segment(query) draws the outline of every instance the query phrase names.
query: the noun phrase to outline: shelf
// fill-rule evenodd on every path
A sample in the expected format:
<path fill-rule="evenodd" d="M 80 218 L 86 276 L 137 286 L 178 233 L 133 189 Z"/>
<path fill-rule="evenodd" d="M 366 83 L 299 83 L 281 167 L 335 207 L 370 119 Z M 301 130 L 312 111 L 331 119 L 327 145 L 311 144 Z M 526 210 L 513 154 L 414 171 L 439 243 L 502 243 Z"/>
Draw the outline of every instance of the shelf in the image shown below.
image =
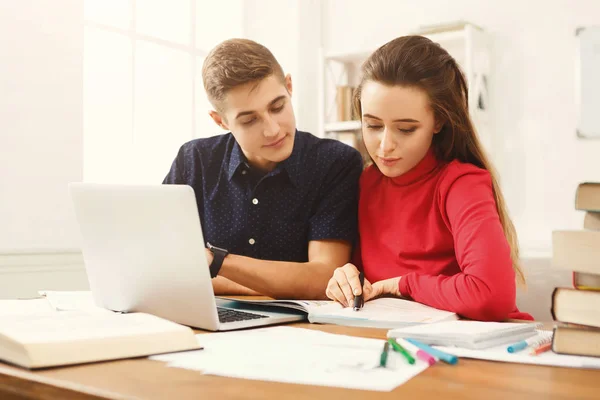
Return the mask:
<path fill-rule="evenodd" d="M 334 61 L 344 63 L 353 63 L 362 62 L 370 56 L 375 49 L 351 52 L 334 52 L 326 53 L 324 58 L 328 61 Z M 459 30 L 429 33 L 414 33 L 412 34 L 424 36 L 435 42 L 442 44 L 442 45 L 446 42 L 458 41 L 464 39 L 466 35 L 465 29 L 459 29 Z"/>
<path fill-rule="evenodd" d="M 333 132 L 352 131 L 361 129 L 361 120 L 353 120 L 351 121 L 346 121 L 327 123 L 325 126 L 325 132 Z"/>
<path fill-rule="evenodd" d="M 433 41 L 442 45 L 446 42 L 456 41 L 461 40 L 465 40 L 466 35 L 465 29 L 445 32 L 439 32 L 427 34 L 422 34 L 422 36 L 426 37 Z"/>

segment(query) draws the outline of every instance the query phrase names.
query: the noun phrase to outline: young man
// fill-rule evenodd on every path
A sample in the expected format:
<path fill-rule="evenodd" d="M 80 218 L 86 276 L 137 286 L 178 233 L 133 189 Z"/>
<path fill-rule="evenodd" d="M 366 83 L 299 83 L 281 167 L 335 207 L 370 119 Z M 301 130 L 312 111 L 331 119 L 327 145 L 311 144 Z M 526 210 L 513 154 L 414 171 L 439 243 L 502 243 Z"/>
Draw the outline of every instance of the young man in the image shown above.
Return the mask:
<path fill-rule="evenodd" d="M 356 234 L 358 180 L 362 170 L 362 158 L 356 150 L 337 141 L 319 138 L 297 130 L 291 102 L 292 82 L 267 48 L 251 40 L 233 39 L 220 44 L 210 52 L 204 63 L 202 73 L 205 90 L 215 110 L 209 112 L 216 124 L 231 133 L 191 141 L 183 144 L 163 184 L 187 184 L 195 189 L 215 294 L 262 294 L 277 298 L 316 299 L 325 298 L 326 285 L 334 270 L 349 261 Z"/>

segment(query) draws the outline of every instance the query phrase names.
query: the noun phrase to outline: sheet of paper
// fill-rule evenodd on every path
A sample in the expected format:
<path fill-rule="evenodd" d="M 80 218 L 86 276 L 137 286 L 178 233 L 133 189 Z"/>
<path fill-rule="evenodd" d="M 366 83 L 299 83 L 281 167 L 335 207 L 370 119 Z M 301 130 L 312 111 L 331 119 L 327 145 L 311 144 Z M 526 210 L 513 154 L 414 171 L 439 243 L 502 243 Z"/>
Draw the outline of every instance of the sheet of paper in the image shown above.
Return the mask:
<path fill-rule="evenodd" d="M 506 344 L 482 350 L 474 350 L 455 347 L 451 347 L 433 346 L 436 348 L 459 357 L 479 359 L 494 361 L 541 365 L 579 368 L 600 369 L 600 358 L 556 354 L 550 350 L 535 356 L 529 354 L 527 349 L 516 353 L 508 353 Z"/>
<path fill-rule="evenodd" d="M 377 321 L 404 321 L 418 323 L 428 323 L 455 318 L 455 314 L 451 312 L 436 309 L 413 301 L 391 298 L 380 298 L 365 303 L 363 308 L 359 311 L 354 311 L 352 307 L 343 307 L 337 303 L 321 307 L 315 311 L 315 315 L 322 317 L 326 316 L 337 317 L 352 319 L 365 319 Z"/>
<path fill-rule="evenodd" d="M 56 312 L 46 298 L 36 298 L 34 299 L 0 300 L 0 317 L 4 316 L 21 315 L 27 315 L 43 313 L 51 313 Z"/>
<path fill-rule="evenodd" d="M 259 380 L 383 391 L 390 391 L 426 369 L 428 365 L 418 359 L 416 365 L 409 365 L 402 356 L 390 350 L 387 368 L 378 367 L 384 340 L 361 338 L 331 334 L 314 330 L 288 327 L 272 327 L 255 330 L 198 335 L 198 340 L 205 350 L 150 357 L 153 359 L 168 362 L 169 366 L 197 370 L 206 374 Z"/>
<path fill-rule="evenodd" d="M 93 312 L 113 313 L 114 312 L 97 306 L 94 301 L 91 291 L 39 291 L 40 295 L 45 296 L 54 309 L 58 311 L 71 311 L 75 310 Z"/>

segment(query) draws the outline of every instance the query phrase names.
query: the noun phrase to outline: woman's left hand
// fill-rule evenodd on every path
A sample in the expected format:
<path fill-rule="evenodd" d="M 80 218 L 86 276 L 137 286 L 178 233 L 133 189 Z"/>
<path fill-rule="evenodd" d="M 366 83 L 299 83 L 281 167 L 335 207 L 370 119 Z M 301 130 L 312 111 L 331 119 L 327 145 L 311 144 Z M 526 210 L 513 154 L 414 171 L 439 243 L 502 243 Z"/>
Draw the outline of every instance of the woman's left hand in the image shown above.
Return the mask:
<path fill-rule="evenodd" d="M 365 291 L 365 295 L 364 302 L 380 296 L 385 295 L 390 295 L 394 297 L 401 297 L 399 289 L 399 284 L 401 277 L 392 278 L 376 282 L 371 284 L 372 288 L 372 291 Z"/>

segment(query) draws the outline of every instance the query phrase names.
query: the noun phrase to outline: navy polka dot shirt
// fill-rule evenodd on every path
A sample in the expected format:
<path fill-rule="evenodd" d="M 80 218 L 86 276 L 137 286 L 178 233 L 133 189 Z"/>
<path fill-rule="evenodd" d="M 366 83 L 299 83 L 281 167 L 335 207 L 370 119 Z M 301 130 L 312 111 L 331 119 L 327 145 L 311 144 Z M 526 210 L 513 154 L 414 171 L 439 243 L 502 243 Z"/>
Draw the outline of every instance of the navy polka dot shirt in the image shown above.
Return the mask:
<path fill-rule="evenodd" d="M 358 151 L 336 140 L 318 138 L 306 132 L 296 131 L 292 154 L 272 171 L 264 175 L 250 167 L 241 149 L 231 133 L 207 138 L 193 140 L 182 145 L 163 184 L 188 184 L 194 189 L 203 230 L 204 240 L 218 247 L 226 248 L 229 252 L 258 259 L 301 262 L 308 261 L 308 241 L 334 239 L 347 241 L 354 244 L 357 234 L 358 181 L 362 170 L 362 160 Z"/>

